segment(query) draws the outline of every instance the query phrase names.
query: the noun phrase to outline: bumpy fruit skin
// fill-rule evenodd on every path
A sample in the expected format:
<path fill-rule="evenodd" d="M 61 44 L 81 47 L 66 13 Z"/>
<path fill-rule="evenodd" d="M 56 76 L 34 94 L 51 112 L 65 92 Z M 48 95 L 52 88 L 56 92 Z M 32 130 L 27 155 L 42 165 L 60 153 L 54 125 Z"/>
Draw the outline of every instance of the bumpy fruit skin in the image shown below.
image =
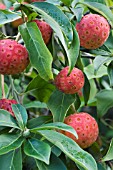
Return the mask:
<path fill-rule="evenodd" d="M 97 123 L 95 119 L 87 113 L 83 112 L 79 112 L 81 113 L 75 113 L 66 117 L 64 123 L 68 125 L 69 125 L 75 129 L 78 135 L 78 139 L 76 139 L 76 137 L 70 133 L 65 131 L 61 132 L 65 135 L 72 139 L 82 148 L 86 148 L 92 145 L 96 140 L 98 136 L 99 132 L 98 124 Z"/>
<path fill-rule="evenodd" d="M 7 112 L 11 112 L 9 113 L 14 117 L 15 117 L 14 115 L 14 111 L 13 113 L 11 105 L 13 104 L 17 104 L 17 101 L 16 100 L 4 99 L 0 99 L 0 109 L 3 109 L 9 111 Z"/>
<path fill-rule="evenodd" d="M 68 66 L 66 67 L 60 71 L 58 75 L 55 78 L 55 84 L 58 89 L 63 92 L 67 94 L 73 94 L 78 92 L 84 85 L 84 76 L 83 72 L 79 69 L 74 67 L 70 74 L 68 76 L 68 72 L 69 68 Z"/>
<path fill-rule="evenodd" d="M 80 22 L 76 24 L 76 28 L 80 39 L 80 45 L 85 48 L 88 49 L 94 49 L 98 48 L 104 44 L 104 43 L 107 39 L 109 35 L 110 31 L 110 27 L 107 21 L 104 17 L 97 14 L 88 14 L 84 16 L 83 17 Z"/>
<path fill-rule="evenodd" d="M 48 44 L 50 40 L 52 32 L 52 28 L 48 25 L 50 24 L 48 24 L 44 21 L 42 21 L 37 19 L 32 21 L 35 22 L 37 25 L 42 35 L 43 39 L 46 45 L 47 44 Z"/>
<path fill-rule="evenodd" d="M 6 75 L 5 74 L 11 75 L 16 74 L 23 72 L 26 67 L 28 66 L 29 62 L 28 52 L 27 52 L 26 48 L 22 45 L 18 43 L 14 40 L 8 39 L 3 39 L 5 40 L 0 40 L 0 74 Z"/>

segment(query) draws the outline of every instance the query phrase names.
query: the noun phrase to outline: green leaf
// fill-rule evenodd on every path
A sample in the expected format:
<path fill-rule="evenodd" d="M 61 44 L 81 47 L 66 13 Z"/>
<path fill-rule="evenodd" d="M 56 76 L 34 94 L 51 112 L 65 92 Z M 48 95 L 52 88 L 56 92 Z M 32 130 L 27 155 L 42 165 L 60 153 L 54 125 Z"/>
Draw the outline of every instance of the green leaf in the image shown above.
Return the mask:
<path fill-rule="evenodd" d="M 14 155 L 14 152 L 16 151 L 11 151 L 13 152 L 10 152 L 6 154 L 0 156 L 0 170 L 11 170 L 11 167 L 10 169 Z"/>
<path fill-rule="evenodd" d="M 18 148 L 22 145 L 24 139 L 19 135 L 21 134 L 4 134 L 0 135 L 0 155 L 2 155 L 9 152 L 9 151 L 14 150 Z"/>
<path fill-rule="evenodd" d="M 50 98 L 47 104 L 49 109 L 50 109 L 53 115 L 53 120 L 56 122 L 63 122 L 68 109 L 69 109 L 70 105 L 75 101 L 75 97 L 74 95 L 66 94 L 58 90 L 55 90 L 50 97 Z"/>
<path fill-rule="evenodd" d="M 107 68 L 109 80 L 110 81 L 110 85 L 112 88 L 113 84 L 113 60 L 108 66 Z"/>
<path fill-rule="evenodd" d="M 79 4 L 74 7 L 76 8 L 71 8 L 72 11 L 76 17 L 77 21 L 77 22 L 81 22 L 80 21 L 83 15 L 84 9 L 82 5 L 80 4 Z"/>
<path fill-rule="evenodd" d="M 13 104 L 12 107 L 12 109 L 14 113 L 19 126 L 23 131 L 25 127 L 26 126 L 28 117 L 27 113 L 25 109 L 22 105 L 18 104 Z"/>
<path fill-rule="evenodd" d="M 0 25 L 5 24 L 11 22 L 20 18 L 19 14 L 13 12 L 8 10 L 0 10 Z"/>
<path fill-rule="evenodd" d="M 60 159 L 56 156 L 53 154 L 51 154 L 50 160 L 50 164 L 48 165 L 41 161 L 37 160 L 36 161 L 37 166 L 39 169 L 40 170 L 67 170 L 67 169 L 64 164 L 61 160 L 62 159 Z"/>
<path fill-rule="evenodd" d="M 41 35 L 41 33 L 38 28 L 35 22 L 30 22 L 19 26 L 19 30 L 25 43 L 27 49 L 29 53 L 30 60 L 33 67 L 38 71 L 40 76 L 47 81 L 53 79 L 53 76 L 51 68 L 52 66 L 52 56 L 45 44 Z"/>
<path fill-rule="evenodd" d="M 24 149 L 25 154 L 34 158 L 42 161 L 46 163 L 47 164 L 49 164 L 49 161 L 51 150 L 50 146 L 44 142 L 37 139 L 29 139 L 25 142 Z"/>
<path fill-rule="evenodd" d="M 21 147 L 19 148 L 14 151 L 13 162 L 11 168 L 11 170 L 22 170 L 22 158 Z"/>
<path fill-rule="evenodd" d="M 22 150 L 19 149 L 9 152 L 6 154 L 0 156 L 0 170 L 22 170 L 22 158 L 21 151 Z"/>
<path fill-rule="evenodd" d="M 42 126 L 40 125 L 48 123 L 52 121 L 52 116 L 39 116 L 39 117 L 28 120 L 27 128 L 28 127 L 30 129 L 36 128 L 38 126 Z"/>
<path fill-rule="evenodd" d="M 24 104 L 24 106 L 26 109 L 33 108 L 46 108 L 47 110 L 47 106 L 46 103 L 45 103 L 38 101 L 33 101 L 26 104 Z"/>
<path fill-rule="evenodd" d="M 102 158 L 102 161 L 108 161 L 113 160 L 113 139 L 112 139 L 108 150 L 106 155 Z"/>
<path fill-rule="evenodd" d="M 108 62 L 113 61 L 113 58 L 111 57 L 100 56 L 96 56 L 94 60 L 93 59 L 94 65 L 94 73 L 96 73 L 102 65 Z"/>
<path fill-rule="evenodd" d="M 82 167 L 86 170 L 97 170 L 97 166 L 95 161 L 93 157 L 88 153 L 79 147 L 77 143 L 73 140 L 64 135 L 52 130 L 39 130 L 38 132 L 43 136 L 49 141 L 55 145 L 63 151 L 69 158 Z"/>
<path fill-rule="evenodd" d="M 100 67 L 95 76 L 94 69 L 94 65 L 92 64 L 87 65 L 89 66 L 84 67 L 84 71 L 88 79 L 97 78 L 99 78 L 105 75 L 107 75 L 107 67 L 103 65 Z"/>
<path fill-rule="evenodd" d="M 76 111 L 78 110 L 81 104 L 81 101 L 78 94 L 76 94 L 76 99 L 74 103 L 74 104 Z"/>
<path fill-rule="evenodd" d="M 97 108 L 98 116 L 101 117 L 105 115 L 109 108 L 110 109 L 112 106 L 113 108 L 113 102 L 112 98 L 113 94 L 113 90 L 101 90 L 101 91 L 97 93 L 96 97 L 97 101 Z"/>
<path fill-rule="evenodd" d="M 13 127 L 19 129 L 20 129 L 17 124 L 15 119 L 14 119 L 10 113 L 4 110 L 0 109 L 0 126 Z"/>
<path fill-rule="evenodd" d="M 76 32 L 75 26 L 72 25 L 73 33 L 73 40 L 71 44 L 69 49 L 68 50 L 65 46 L 65 48 L 68 58 L 69 64 L 70 69 L 69 72 L 72 70 L 76 63 L 79 56 L 80 44 L 80 43 L 77 31 Z"/>
<path fill-rule="evenodd" d="M 82 3 L 84 5 L 88 6 L 87 7 L 92 9 L 102 15 L 109 20 L 111 25 L 113 26 L 113 15 L 110 9 L 108 9 L 110 8 L 105 5 L 97 2 L 79 2 Z"/>
<path fill-rule="evenodd" d="M 73 0 L 61 0 L 65 5 L 70 6 Z"/>
<path fill-rule="evenodd" d="M 74 67 L 77 60 L 77 59 L 79 52 L 80 44 L 78 34 L 74 27 L 70 22 L 67 16 L 58 8 L 54 5 L 46 2 L 34 2 L 36 3 L 32 3 L 32 5 L 26 5 L 27 7 L 31 7 L 40 14 L 41 14 L 41 17 L 50 25 L 57 35 L 61 42 L 66 52 L 68 58 L 70 70 L 68 71 L 71 71 L 73 67 Z"/>
<path fill-rule="evenodd" d="M 45 2 L 36 2 L 32 3 L 32 6 L 35 10 L 36 11 L 41 14 L 41 16 L 53 29 L 57 34 L 59 38 L 59 36 L 61 36 L 60 39 L 63 35 L 64 34 L 66 37 L 66 38 L 70 44 L 71 40 L 72 42 L 73 37 L 73 33 L 72 29 L 71 24 L 67 16 L 56 6 L 52 4 Z M 30 5 L 25 5 L 28 6 Z M 62 35 L 62 31 L 63 33 Z"/>
<path fill-rule="evenodd" d="M 88 79 L 86 75 L 84 74 L 85 79 L 85 83 L 83 89 L 84 101 L 85 105 L 87 105 L 90 95 L 90 84 Z"/>
<path fill-rule="evenodd" d="M 96 2 L 104 4 L 106 4 L 105 1 L 106 0 L 84 0 L 87 2 Z"/>
<path fill-rule="evenodd" d="M 78 138 L 78 136 L 75 130 L 70 126 L 68 126 L 68 125 L 61 122 L 53 122 L 55 123 L 50 123 L 37 127 L 30 130 L 32 132 L 37 132 L 39 130 L 53 129 L 57 129 L 64 130 L 71 133 L 77 138 Z"/>
<path fill-rule="evenodd" d="M 38 100 L 43 102 L 47 102 L 51 94 L 55 88 L 55 86 L 47 82 L 38 75 L 38 76 L 33 79 L 28 85 L 25 92 L 29 92 L 33 94 L 37 99 Z"/>

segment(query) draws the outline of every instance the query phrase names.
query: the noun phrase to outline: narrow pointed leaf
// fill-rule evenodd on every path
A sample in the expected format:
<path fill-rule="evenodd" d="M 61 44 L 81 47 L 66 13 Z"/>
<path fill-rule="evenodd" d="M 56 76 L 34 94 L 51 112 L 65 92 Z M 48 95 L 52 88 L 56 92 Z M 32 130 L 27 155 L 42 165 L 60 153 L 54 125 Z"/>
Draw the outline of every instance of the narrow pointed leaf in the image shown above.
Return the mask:
<path fill-rule="evenodd" d="M 103 157 L 102 161 L 108 161 L 113 160 L 113 139 L 112 139 L 108 150 L 106 155 Z"/>
<path fill-rule="evenodd" d="M 69 49 L 65 48 L 65 49 L 67 53 L 69 64 L 70 70 L 68 71 L 71 71 L 75 65 L 79 56 L 80 44 L 80 43 L 79 39 L 78 34 L 74 26 L 72 24 L 73 34 L 73 40 L 71 44 Z"/>
<path fill-rule="evenodd" d="M 23 129 L 24 129 L 27 123 L 28 116 L 26 110 L 22 105 L 18 104 L 13 104 L 12 107 L 12 109 L 15 115 L 16 119 L 18 122 L 20 128 Z"/>
<path fill-rule="evenodd" d="M 50 158 L 50 164 L 48 165 L 41 161 L 37 160 L 36 161 L 37 166 L 39 169 L 40 170 L 67 170 L 67 169 L 64 164 L 61 160 L 61 158 L 60 160 L 57 156 L 56 157 L 53 153 Z"/>
<path fill-rule="evenodd" d="M 78 144 L 71 139 L 64 135 L 52 130 L 39 130 L 38 132 L 43 136 L 49 141 L 55 145 L 59 148 L 72 160 L 79 165 L 85 169 L 83 170 L 97 170 L 97 166 L 95 161 L 93 157 L 90 154 L 79 147 Z"/>
<path fill-rule="evenodd" d="M 20 129 L 17 124 L 15 119 L 14 119 L 10 113 L 4 110 L 0 109 L 0 126 L 13 127 L 19 129 Z"/>
<path fill-rule="evenodd" d="M 112 88 L 113 84 L 113 60 L 108 66 L 107 68 L 109 80 L 110 81 L 110 85 Z"/>
<path fill-rule="evenodd" d="M 24 139 L 20 136 L 20 134 L 15 135 L 17 134 L 3 134 L 1 135 L 0 136 L 0 155 L 4 154 L 11 151 L 12 150 L 14 150 L 18 148 L 22 145 Z"/>
<path fill-rule="evenodd" d="M 29 53 L 30 60 L 33 67 L 38 71 L 40 76 L 47 81 L 53 79 L 53 75 L 51 70 L 52 64 L 52 56 L 45 44 L 43 40 L 40 32 L 36 24 L 37 23 L 31 22 L 27 23 L 26 23 L 20 26 L 19 25 L 19 30 L 25 43 L 27 49 Z"/>
<path fill-rule="evenodd" d="M 56 122 L 63 122 L 67 111 L 72 103 L 75 101 L 75 96 L 68 94 L 66 94 L 60 91 L 56 90 L 55 90 L 52 95 L 51 95 L 49 100 L 47 104 L 49 109 L 50 109 L 53 115 L 53 120 Z"/>
<path fill-rule="evenodd" d="M 86 75 L 87 74 L 84 74 L 85 78 L 85 83 L 83 88 L 84 102 L 86 106 L 87 104 L 89 99 L 90 93 L 90 84 L 88 79 Z"/>
<path fill-rule="evenodd" d="M 25 154 L 34 158 L 42 161 L 46 163 L 47 164 L 49 164 L 49 161 L 51 150 L 50 146 L 42 141 L 40 141 L 37 139 L 30 139 L 26 141 L 24 146 L 24 150 Z"/>
<path fill-rule="evenodd" d="M 105 5 L 97 2 L 79 2 L 85 5 L 90 8 L 99 13 L 109 20 L 111 25 L 113 26 L 113 14 L 111 10 L 109 9 L 110 8 Z"/>
<path fill-rule="evenodd" d="M 72 127 L 65 124 L 61 122 L 56 122 L 52 123 L 49 123 L 38 127 L 30 130 L 31 132 L 35 132 L 39 130 L 53 129 L 57 129 L 64 130 L 71 133 L 77 138 L 78 138 L 78 136 L 76 132 Z"/>

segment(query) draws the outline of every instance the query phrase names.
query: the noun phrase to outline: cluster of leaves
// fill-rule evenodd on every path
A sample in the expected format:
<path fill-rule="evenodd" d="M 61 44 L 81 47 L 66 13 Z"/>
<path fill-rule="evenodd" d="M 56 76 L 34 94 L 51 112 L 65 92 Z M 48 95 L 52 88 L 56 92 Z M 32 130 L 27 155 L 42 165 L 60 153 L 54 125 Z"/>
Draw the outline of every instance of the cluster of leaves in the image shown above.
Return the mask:
<path fill-rule="evenodd" d="M 15 119 L 6 110 L 0 110 L 0 170 L 7 170 L 12 169 L 20 170 L 24 169 L 55 170 L 59 169 L 64 170 L 68 169 L 93 170 L 105 170 L 113 168 L 113 142 L 112 138 L 113 136 L 112 129 L 113 131 L 112 110 L 113 105 L 112 96 L 113 92 L 112 88 L 113 84 L 113 49 L 112 41 L 113 39 L 112 33 L 113 21 L 113 17 L 112 8 L 113 4 L 112 0 L 72 0 L 48 0 L 45 2 L 36 2 L 29 4 L 23 4 L 21 0 L 15 1 L 13 0 L 14 12 L 9 9 L 4 10 L 0 10 L 0 25 L 3 32 L 5 27 L 19 33 L 21 36 L 20 43 L 24 43 L 29 53 L 30 64 L 26 71 L 20 75 L 12 76 L 13 84 L 9 82 L 9 77 L 5 75 L 5 93 L 10 98 L 15 97 L 12 95 L 16 94 L 21 102 L 22 105 L 18 104 L 12 106 L 15 115 Z M 76 132 L 69 126 L 63 123 L 65 116 L 74 113 L 74 108 L 78 111 L 85 110 L 88 108 L 88 112 L 93 112 L 93 108 L 97 108 L 97 112 L 93 115 L 97 119 L 100 131 L 99 138 L 92 146 L 85 151 L 78 146 L 74 141 L 58 132 L 61 130 L 67 131 L 77 136 Z M 104 16 L 108 21 L 111 26 L 111 30 L 110 35 L 106 43 L 100 48 L 93 50 L 88 50 L 81 48 L 79 38 L 75 28 L 75 23 L 80 21 L 83 15 L 88 12 L 97 13 Z M 54 77 L 61 69 L 69 64 L 70 72 L 74 66 L 79 68 L 85 73 L 85 84 L 83 90 L 83 96 L 81 97 L 77 94 L 72 95 L 63 93 L 55 88 L 53 83 Z M 53 30 L 53 34 L 50 43 L 46 46 L 43 40 L 40 32 L 36 24 L 30 21 L 36 18 L 36 17 L 45 20 L 50 25 Z M 22 17 L 24 19 L 27 14 L 28 21 L 19 26 L 17 31 L 10 26 L 12 22 Z M 6 35 L 1 32 L 0 37 L 2 39 L 13 35 Z M 7 5 L 7 1 L 3 2 Z M 11 38 L 15 39 L 15 35 Z M 2 92 L 0 92 L 1 98 L 2 96 Z M 73 165 L 71 161 L 75 162 Z M 8 8 L 10 5 L 8 2 Z"/>

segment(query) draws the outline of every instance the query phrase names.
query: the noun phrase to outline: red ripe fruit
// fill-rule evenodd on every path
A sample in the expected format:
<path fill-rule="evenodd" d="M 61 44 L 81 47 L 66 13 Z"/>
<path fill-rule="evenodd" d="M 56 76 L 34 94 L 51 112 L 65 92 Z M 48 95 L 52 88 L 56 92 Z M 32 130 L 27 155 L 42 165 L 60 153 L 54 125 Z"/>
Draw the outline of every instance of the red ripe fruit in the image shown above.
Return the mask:
<path fill-rule="evenodd" d="M 109 35 L 110 31 L 110 27 L 107 21 L 104 17 L 97 14 L 88 14 L 84 16 L 83 17 L 80 22 L 76 24 L 76 28 L 80 39 L 80 45 L 85 48 L 88 49 L 94 49 L 98 48 L 104 44 L 104 43 L 107 39 Z"/>
<path fill-rule="evenodd" d="M 72 139 L 82 148 L 86 148 L 92 145 L 96 140 L 98 136 L 99 132 L 98 125 L 95 119 L 87 113 L 82 112 L 77 114 L 77 113 L 70 115 L 67 117 L 65 119 L 64 123 L 68 125 L 69 125 L 75 129 L 78 135 L 78 139 L 76 139 L 76 137 L 70 133 L 65 131 L 61 132 L 65 135 Z"/>
<path fill-rule="evenodd" d="M 17 104 L 17 101 L 15 100 L 5 99 L 1 99 L 0 102 L 0 109 L 3 109 L 9 111 L 7 112 L 11 112 L 9 113 L 14 117 L 15 117 L 14 115 L 14 111 L 13 113 L 11 105 L 13 104 Z"/>
<path fill-rule="evenodd" d="M 22 45 L 18 43 L 14 40 L 8 39 L 3 39 L 5 40 L 0 40 L 0 74 L 6 75 L 5 74 L 11 75 L 16 74 L 23 72 L 26 67 L 28 66 L 29 62 L 28 53 L 25 47 Z"/>
<path fill-rule="evenodd" d="M 55 84 L 58 89 L 67 94 L 73 94 L 78 92 L 84 85 L 84 76 L 83 72 L 79 69 L 74 67 L 70 74 L 68 76 L 68 72 L 69 68 L 68 66 L 66 67 L 60 71 L 58 75 L 56 76 L 55 80 Z"/>
<path fill-rule="evenodd" d="M 2 10 L 6 9 L 6 7 L 3 3 L 0 3 L 0 9 L 4 9 Z"/>
<path fill-rule="evenodd" d="M 35 22 L 37 25 L 42 35 L 43 41 L 44 39 L 45 44 L 48 44 L 50 40 L 52 32 L 52 31 L 51 27 L 48 25 L 50 24 L 48 24 L 44 21 L 42 21 L 37 19 L 32 21 Z"/>

